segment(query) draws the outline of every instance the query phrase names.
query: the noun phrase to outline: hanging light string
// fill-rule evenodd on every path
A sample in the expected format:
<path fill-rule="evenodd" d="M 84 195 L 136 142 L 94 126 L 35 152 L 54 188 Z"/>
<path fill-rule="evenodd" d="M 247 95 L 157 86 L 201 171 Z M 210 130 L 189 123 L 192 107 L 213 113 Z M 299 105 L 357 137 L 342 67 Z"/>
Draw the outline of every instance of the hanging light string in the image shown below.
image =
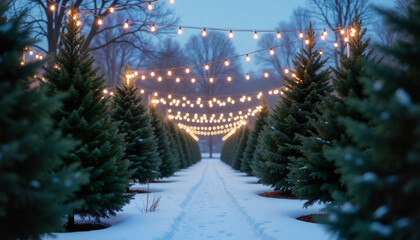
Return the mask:
<path fill-rule="evenodd" d="M 234 129 L 230 132 L 224 136 L 222 137 L 222 141 L 225 141 L 236 132 L 237 129 L 240 129 L 238 128 L 236 129 Z"/>
<path fill-rule="evenodd" d="M 149 0 L 151 1 L 146 1 L 133 4 L 122 5 L 118 6 L 113 6 L 96 8 L 86 9 L 77 9 L 78 12 L 90 12 L 94 11 L 95 12 L 101 10 L 106 10 L 110 12 L 110 13 L 114 13 L 116 9 L 121 9 L 125 8 L 138 6 L 147 4 L 149 6 L 153 3 L 160 1 L 161 0 Z M 65 9 L 68 10 L 71 8 L 56 2 L 55 2 L 52 0 L 48 0 L 49 4 L 48 5 L 49 10 L 51 11 L 55 11 L 57 8 L 57 6 L 61 6 L 60 7 Z M 172 0 L 168 1 L 172 4 L 174 3 L 174 0 Z M 153 7 L 152 9 L 149 10 L 153 10 Z"/>
<path fill-rule="evenodd" d="M 196 135 L 201 135 L 208 136 L 213 135 L 211 136 L 218 135 L 219 135 L 227 133 L 237 129 L 244 125 L 246 125 L 246 122 L 243 122 L 242 124 L 236 127 L 231 127 L 233 128 L 219 130 L 207 131 L 200 131 L 192 130 L 187 126 L 183 126 L 178 124 L 179 127 L 189 133 L 192 133 Z"/>
<path fill-rule="evenodd" d="M 202 126 L 194 125 L 192 126 L 181 123 L 178 123 L 179 126 L 182 126 L 186 128 L 190 128 L 191 130 L 196 131 L 219 130 L 232 128 L 244 124 L 242 123 L 247 121 L 243 120 L 239 120 L 239 121 L 223 124 L 221 124 L 213 126 Z"/>

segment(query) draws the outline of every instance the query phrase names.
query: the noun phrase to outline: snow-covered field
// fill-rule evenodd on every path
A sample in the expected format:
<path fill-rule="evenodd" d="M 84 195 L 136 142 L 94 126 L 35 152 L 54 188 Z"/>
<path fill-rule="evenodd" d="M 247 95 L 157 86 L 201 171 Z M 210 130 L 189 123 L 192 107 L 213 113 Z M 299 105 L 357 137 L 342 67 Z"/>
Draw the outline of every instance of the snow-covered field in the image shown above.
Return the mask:
<path fill-rule="evenodd" d="M 261 197 L 260 193 L 274 190 L 260 184 L 253 184 L 257 179 L 235 171 L 219 160 L 211 159 L 204 159 L 188 169 L 180 171 L 170 178 L 164 180 L 168 183 L 150 183 L 150 189 L 153 193 L 162 196 L 157 212 L 143 213 L 139 210 L 145 201 L 147 194 L 137 194 L 134 200 L 115 216 L 102 221 L 112 225 L 107 229 L 85 232 L 55 234 L 56 238 L 48 236 L 44 239 L 71 240 L 118 240 L 167 239 L 193 240 L 204 239 L 281 239 L 288 240 L 301 239 L 322 240 L 331 238 L 325 230 L 318 224 L 304 222 L 294 219 L 300 216 L 318 212 L 322 206 L 318 205 L 306 209 L 302 208 L 304 201 L 297 200 L 277 199 Z M 132 185 L 132 189 L 146 189 L 145 185 Z"/>

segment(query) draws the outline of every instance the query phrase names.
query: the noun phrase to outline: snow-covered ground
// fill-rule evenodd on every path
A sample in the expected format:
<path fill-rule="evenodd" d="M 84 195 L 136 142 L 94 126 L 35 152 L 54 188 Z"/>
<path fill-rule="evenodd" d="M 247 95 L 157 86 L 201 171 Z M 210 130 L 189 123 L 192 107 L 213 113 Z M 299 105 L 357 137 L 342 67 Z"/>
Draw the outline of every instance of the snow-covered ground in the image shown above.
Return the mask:
<path fill-rule="evenodd" d="M 162 196 L 157 212 L 143 213 L 139 210 L 145 201 L 147 194 L 137 194 L 134 200 L 115 216 L 102 221 L 113 226 L 102 230 L 83 232 L 55 234 L 56 238 L 48 237 L 43 239 L 72 240 L 114 240 L 173 239 L 187 240 L 212 239 L 283 239 L 288 240 L 301 239 L 322 240 L 331 238 L 321 225 L 299 221 L 296 217 L 313 213 L 317 213 L 322 206 L 318 205 L 306 209 L 302 207 L 304 202 L 299 200 L 276 199 L 262 197 L 257 194 L 274 190 L 260 184 L 253 184 L 257 179 L 235 171 L 219 160 L 211 159 L 204 159 L 188 169 L 180 171 L 170 178 L 164 180 L 170 182 L 162 183 L 150 183 L 150 189 L 153 193 Z M 132 185 L 132 189 L 146 189 L 145 185 Z"/>

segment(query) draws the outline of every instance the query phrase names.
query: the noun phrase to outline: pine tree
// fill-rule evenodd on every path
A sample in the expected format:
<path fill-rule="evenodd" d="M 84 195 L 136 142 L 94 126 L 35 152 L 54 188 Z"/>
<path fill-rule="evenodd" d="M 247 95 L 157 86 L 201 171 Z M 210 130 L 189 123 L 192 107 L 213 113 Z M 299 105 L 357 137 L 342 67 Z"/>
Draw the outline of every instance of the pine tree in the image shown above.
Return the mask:
<path fill-rule="evenodd" d="M 150 106 L 149 109 L 151 117 L 151 124 L 154 130 L 154 134 L 158 142 L 158 152 L 162 162 L 159 168 L 160 177 L 168 177 L 173 175 L 177 168 L 177 163 L 175 157 L 171 153 L 170 142 L 170 138 L 169 133 L 165 127 L 164 122 L 161 115 L 157 110 L 155 106 Z"/>
<path fill-rule="evenodd" d="M 257 113 L 257 117 L 254 124 L 254 127 L 249 137 L 242 161 L 241 166 L 241 170 L 249 175 L 252 175 L 252 171 L 251 167 L 252 163 L 254 160 L 254 154 L 258 140 L 258 137 L 264 126 L 267 125 L 267 121 L 269 114 L 267 106 L 267 102 L 263 96 L 260 106 L 262 107 L 260 112 Z"/>
<path fill-rule="evenodd" d="M 178 144 L 174 135 L 171 130 L 171 128 L 168 121 L 165 121 L 164 123 L 168 136 L 168 138 L 170 142 L 170 155 L 171 153 L 173 157 L 175 162 L 176 167 L 175 171 L 179 170 L 181 166 L 181 158 L 180 156 Z"/>
<path fill-rule="evenodd" d="M 420 210 L 419 206 L 420 194 L 420 177 L 419 173 L 420 165 L 420 94 L 420 64 L 418 60 L 420 53 L 420 0 L 415 0 L 407 16 L 401 16 L 390 10 L 379 10 L 386 18 L 392 29 L 405 36 L 397 41 L 393 47 L 380 47 L 384 54 L 392 59 L 392 63 L 375 63 L 364 61 L 363 65 L 376 81 L 372 81 L 370 77 L 363 77 L 364 93 L 369 97 L 361 100 L 357 98 L 349 98 L 344 101 L 356 109 L 367 121 L 360 121 L 353 119 L 339 118 L 340 122 L 344 123 L 347 133 L 355 144 L 341 147 L 336 149 L 337 163 L 343 176 L 343 181 L 347 189 L 347 194 L 334 194 L 335 203 L 327 207 L 330 214 L 326 221 L 328 228 L 336 234 L 341 239 L 372 239 L 385 240 L 420 239 Z"/>
<path fill-rule="evenodd" d="M 271 185 L 277 189 L 288 191 L 294 182 L 299 179 L 298 170 L 304 170 L 297 159 L 303 155 L 299 150 L 300 140 L 300 136 L 308 136 L 311 129 L 308 119 L 314 116 L 314 110 L 321 100 L 321 98 L 331 91 L 328 81 L 329 70 L 322 70 L 327 59 L 322 60 L 320 53 L 316 50 L 315 35 L 311 25 L 306 32 L 308 43 L 297 55 L 293 63 L 295 70 L 291 76 L 287 75 L 283 75 L 288 90 L 281 96 L 281 100 L 276 106 L 272 114 L 269 119 L 269 127 L 264 132 L 268 136 L 261 138 L 272 142 L 264 141 L 264 145 L 267 146 L 263 155 L 263 159 L 256 159 L 263 171 L 255 171 L 261 179 L 262 183 Z"/>
<path fill-rule="evenodd" d="M 47 89 L 43 87 L 38 88 L 30 87 L 33 83 L 32 77 L 39 69 L 44 62 L 21 63 L 22 51 L 29 45 L 34 43 L 30 38 L 30 32 L 22 27 L 23 15 L 9 21 L 5 16 L 9 8 L 8 2 L 0 2 L 0 54 L 1 58 L 0 67 L 0 206 L 0 233 L 1 239 L 39 239 L 44 234 L 62 229 L 62 218 L 80 205 L 79 201 L 70 202 L 66 200 L 71 198 L 81 185 L 87 181 L 87 176 L 76 170 L 78 165 L 73 165 L 56 170 L 62 165 L 62 158 L 69 155 L 76 145 L 74 141 L 63 138 L 60 132 L 53 130 L 52 113 L 60 107 L 60 98 L 63 96 L 47 97 Z"/>
<path fill-rule="evenodd" d="M 81 48 L 84 41 L 84 36 L 80 34 L 80 29 L 77 25 L 77 14 L 73 6 L 70 10 L 70 15 L 65 24 L 66 33 L 60 34 L 63 44 L 55 61 L 45 68 L 45 77 L 48 81 L 47 85 L 52 96 L 66 91 L 67 94 L 63 101 L 63 105 L 55 114 L 56 128 L 62 131 L 64 135 L 79 142 L 78 146 L 65 159 L 65 164 L 70 165 L 74 163 L 80 164 L 82 170 L 90 174 L 90 182 L 82 186 L 72 201 L 83 201 L 83 205 L 75 211 L 76 214 L 98 218 L 113 215 L 129 202 L 131 196 L 124 194 L 129 185 L 130 174 L 128 170 L 129 162 L 122 159 L 124 152 L 124 144 L 123 135 L 119 134 L 117 126 L 111 122 L 109 103 L 109 98 L 103 95 L 105 78 L 96 75 L 98 70 L 91 67 L 95 59 L 89 55 L 89 51 L 83 52 Z M 69 216 L 67 226 L 71 227 L 74 223 L 74 216 Z"/>
<path fill-rule="evenodd" d="M 235 170 L 240 170 L 242 162 L 243 156 L 244 158 L 244 153 L 246 148 L 250 133 L 250 130 L 248 126 L 244 126 L 242 131 L 241 137 L 238 142 L 237 147 L 236 156 L 235 156 L 233 161 L 232 166 Z"/>
<path fill-rule="evenodd" d="M 335 156 L 329 156 L 328 151 L 334 146 L 340 146 L 344 144 L 348 144 L 349 140 L 345 133 L 343 125 L 338 123 L 338 117 L 361 119 L 360 114 L 356 113 L 353 108 L 345 103 L 344 99 L 348 97 L 363 99 L 364 95 L 362 91 L 363 88 L 359 79 L 360 75 L 365 74 L 365 69 L 360 62 L 362 58 L 373 62 L 371 55 L 373 51 L 368 49 L 370 39 L 364 40 L 367 29 L 362 29 L 362 21 L 356 10 L 352 28 L 354 34 L 349 43 L 351 53 L 349 59 L 346 55 L 339 53 L 341 66 L 333 70 L 334 74 L 333 82 L 333 86 L 338 96 L 330 95 L 324 98 L 319 110 L 321 112 L 311 119 L 311 123 L 314 128 L 312 136 L 302 138 L 302 145 L 301 150 L 304 156 L 300 159 L 301 165 L 306 167 L 299 176 L 301 181 L 295 181 L 293 189 L 294 194 L 300 198 L 309 200 L 305 203 L 305 207 L 316 202 L 328 202 L 332 201 L 332 193 L 336 191 L 346 191 L 340 180 L 341 177 L 334 161 Z"/>
<path fill-rule="evenodd" d="M 177 151 L 180 158 L 180 168 L 183 169 L 188 167 L 187 161 L 187 157 L 185 155 L 184 151 L 182 147 L 181 136 L 179 131 L 172 121 L 167 121 L 169 128 L 169 129 L 171 133 L 174 138 L 176 145 Z"/>
<path fill-rule="evenodd" d="M 142 96 L 134 80 L 129 78 L 131 72 L 127 64 L 120 78 L 122 82 L 122 87 L 116 86 L 116 93 L 113 98 L 113 105 L 112 120 L 118 124 L 119 130 L 120 132 L 125 134 L 125 141 L 127 145 L 125 153 L 125 158 L 129 160 L 131 164 L 130 169 L 132 172 L 132 179 L 139 181 L 141 183 L 145 183 L 148 179 L 152 180 L 158 177 L 161 160 L 158 154 L 157 140 L 154 134 L 151 122 L 151 117 L 147 112 L 147 108 L 142 102 Z"/>

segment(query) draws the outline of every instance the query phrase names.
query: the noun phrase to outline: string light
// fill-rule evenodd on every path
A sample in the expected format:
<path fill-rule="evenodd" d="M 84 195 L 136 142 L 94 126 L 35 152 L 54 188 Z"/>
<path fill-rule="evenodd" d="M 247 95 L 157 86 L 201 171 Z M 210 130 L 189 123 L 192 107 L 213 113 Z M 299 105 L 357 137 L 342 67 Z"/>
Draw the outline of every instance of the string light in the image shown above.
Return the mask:
<path fill-rule="evenodd" d="M 274 55 L 275 53 L 274 49 L 272 47 L 269 51 L 270 55 Z"/>
<path fill-rule="evenodd" d="M 76 24 L 78 27 L 81 26 L 81 21 L 79 19 L 76 23 Z"/>
<path fill-rule="evenodd" d="M 250 80 L 250 75 L 247 73 L 245 77 L 246 80 Z"/>
<path fill-rule="evenodd" d="M 321 49 L 319 53 L 321 56 L 323 53 L 323 51 Z"/>
<path fill-rule="evenodd" d="M 232 79 L 232 77 L 230 76 L 229 77 L 228 75 L 227 80 L 229 83 Z"/>
<path fill-rule="evenodd" d="M 151 2 L 149 2 L 147 8 L 150 12 L 151 11 L 153 10 L 153 6 Z"/>
<path fill-rule="evenodd" d="M 182 35 L 183 31 L 181 26 L 180 26 L 177 32 L 179 35 Z"/>
<path fill-rule="evenodd" d="M 205 70 L 208 71 L 210 69 L 208 64 L 206 63 L 204 67 Z"/>
<path fill-rule="evenodd" d="M 302 39 L 303 39 L 304 35 L 301 30 L 299 33 L 299 38 Z"/>
<path fill-rule="evenodd" d="M 210 83 L 214 83 L 214 78 L 212 77 L 210 77 L 209 80 Z"/>
<path fill-rule="evenodd" d="M 159 81 L 157 82 L 161 82 L 162 81 L 162 77 L 160 75 L 157 80 Z"/>
<path fill-rule="evenodd" d="M 179 83 L 181 81 L 179 77 L 177 77 L 175 81 L 177 82 L 175 83 Z"/>
<path fill-rule="evenodd" d="M 172 75 L 172 71 L 170 70 L 168 70 L 167 75 L 170 76 Z"/>
<path fill-rule="evenodd" d="M 230 63 L 226 58 L 224 64 L 227 68 L 229 66 L 230 64 Z"/>
<path fill-rule="evenodd" d="M 114 13 L 115 10 L 114 7 L 110 7 L 109 11 L 110 13 Z"/>
<path fill-rule="evenodd" d="M 152 78 L 153 77 L 155 76 L 155 72 L 151 72 L 150 74 Z"/>
<path fill-rule="evenodd" d="M 281 33 L 278 31 L 276 35 L 276 38 L 279 39 L 281 38 Z"/>
<path fill-rule="evenodd" d="M 51 4 L 50 7 L 50 9 L 53 13 L 56 9 L 56 8 L 55 4 Z"/>
<path fill-rule="evenodd" d="M 254 39 L 258 39 L 259 37 L 257 31 L 255 31 L 253 37 Z"/>
<path fill-rule="evenodd" d="M 124 24 L 124 29 L 128 29 L 129 27 L 128 21 L 127 20 Z"/>
<path fill-rule="evenodd" d="M 100 17 L 97 22 L 99 24 L 97 25 L 102 25 L 103 23 L 102 19 Z"/>
<path fill-rule="evenodd" d="M 228 36 L 230 36 L 228 37 L 232 39 L 234 36 L 233 32 L 232 31 L 231 29 Z"/>
<path fill-rule="evenodd" d="M 155 32 L 156 30 L 155 24 L 152 24 L 151 29 L 150 27 L 150 32 Z"/>
<path fill-rule="evenodd" d="M 191 80 L 192 83 L 195 83 L 196 81 L 195 77 L 194 79 L 193 77 Z"/>
<path fill-rule="evenodd" d="M 306 38 L 305 41 L 305 45 L 309 45 L 310 42 L 308 38 Z"/>
<path fill-rule="evenodd" d="M 340 32 L 342 36 L 343 35 L 345 34 L 345 30 L 343 29 L 342 28 Z"/>
<path fill-rule="evenodd" d="M 188 67 L 185 68 L 185 73 L 189 74 L 190 72 L 190 68 Z"/>
<path fill-rule="evenodd" d="M 249 62 L 250 62 L 251 58 L 250 58 L 249 54 L 246 54 L 246 61 Z"/>
<path fill-rule="evenodd" d="M 171 4 L 174 4 L 175 0 L 169 0 L 170 5 Z"/>
<path fill-rule="evenodd" d="M 204 28 L 201 34 L 203 36 L 201 37 L 206 37 L 207 35 L 207 33 L 206 28 Z"/>
<path fill-rule="evenodd" d="M 334 42 L 334 47 L 337 48 L 338 47 L 338 43 L 336 42 Z"/>
<path fill-rule="evenodd" d="M 284 71 L 287 75 L 289 73 L 289 69 L 286 67 L 284 70 Z"/>
<path fill-rule="evenodd" d="M 268 78 L 269 77 L 269 73 L 267 72 L 265 72 L 264 75 L 265 78 Z"/>
<path fill-rule="evenodd" d="M 325 28 L 322 35 L 324 36 L 328 36 L 326 35 L 328 34 Z"/>

